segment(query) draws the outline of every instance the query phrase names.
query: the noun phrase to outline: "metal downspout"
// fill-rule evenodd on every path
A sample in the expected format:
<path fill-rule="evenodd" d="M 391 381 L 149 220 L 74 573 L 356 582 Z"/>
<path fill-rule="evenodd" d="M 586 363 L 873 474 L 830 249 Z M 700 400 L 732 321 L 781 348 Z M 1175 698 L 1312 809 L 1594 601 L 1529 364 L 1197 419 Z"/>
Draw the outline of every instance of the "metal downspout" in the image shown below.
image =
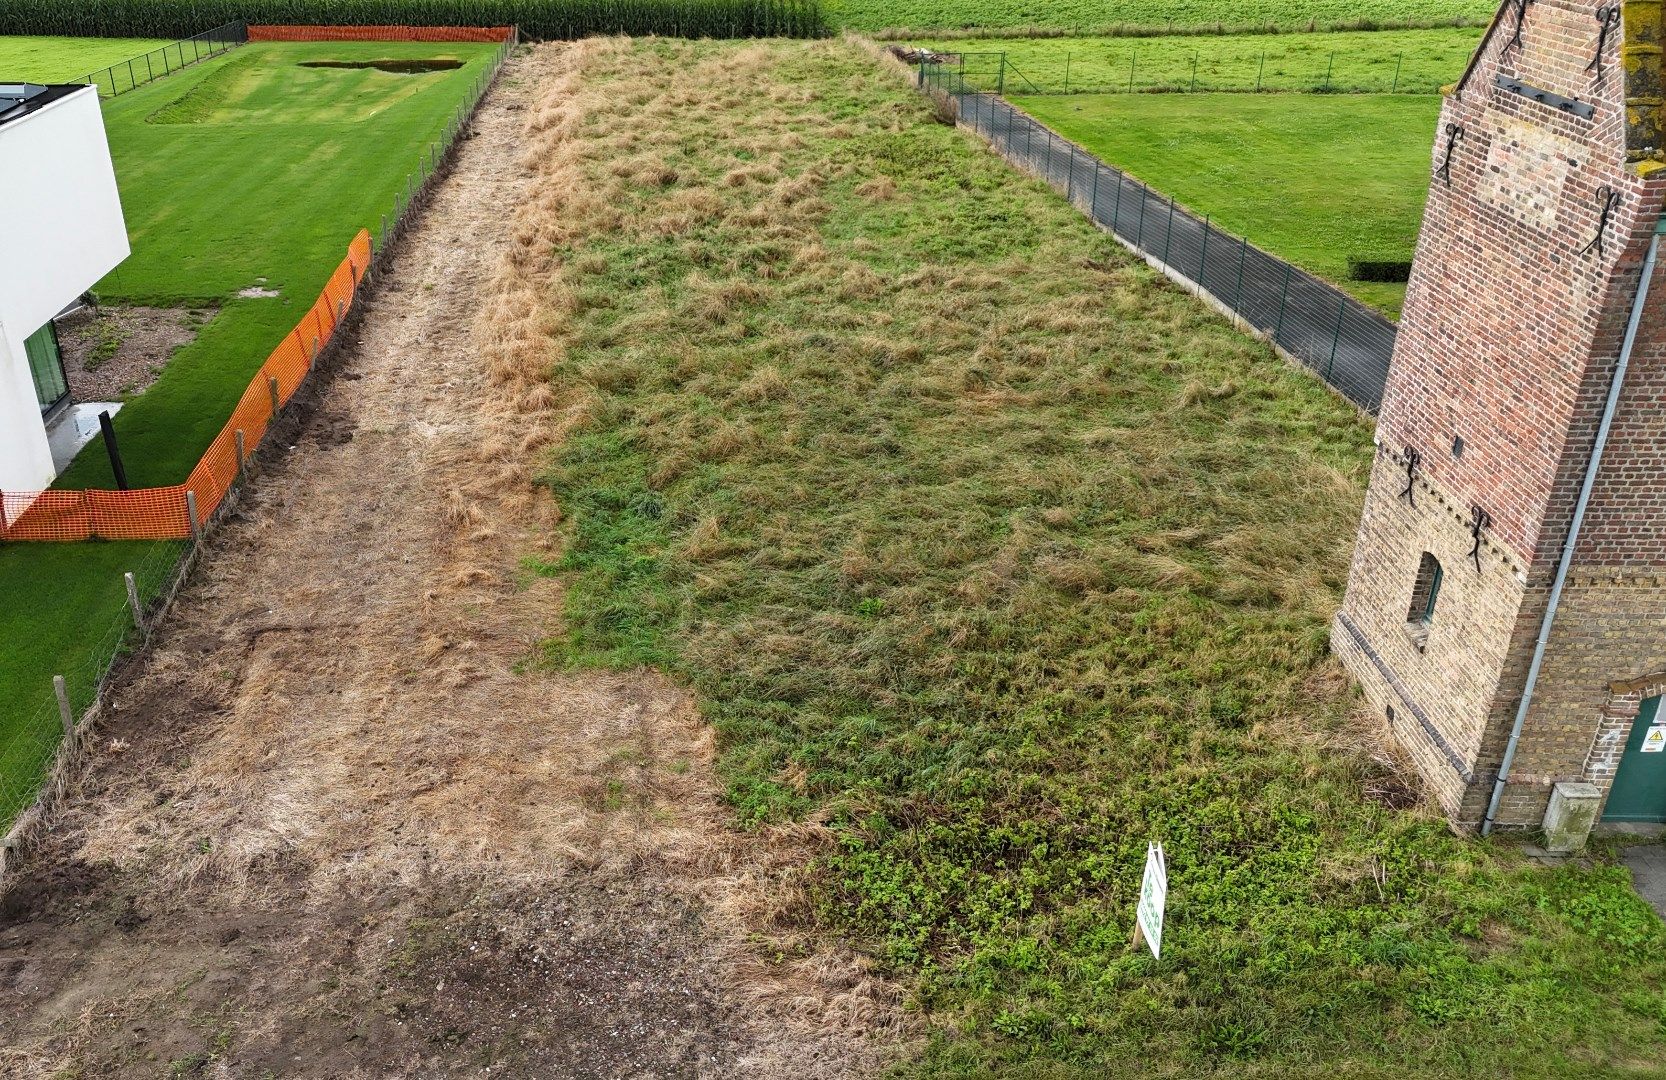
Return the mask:
<path fill-rule="evenodd" d="M 1623 385 L 1655 267 L 1662 229 L 1666 227 L 1666 217 L 1658 222 L 1649 245 L 1632 305 L 1615 372 L 1610 385 L 1591 454 L 1582 482 L 1569 530 L 1561 550 L 1552 587 L 1537 639 L 1526 681 L 1481 827 L 1483 837 L 1490 834 L 1531 704 L 1562 594 L 1609 435 L 1612 421 Z"/>

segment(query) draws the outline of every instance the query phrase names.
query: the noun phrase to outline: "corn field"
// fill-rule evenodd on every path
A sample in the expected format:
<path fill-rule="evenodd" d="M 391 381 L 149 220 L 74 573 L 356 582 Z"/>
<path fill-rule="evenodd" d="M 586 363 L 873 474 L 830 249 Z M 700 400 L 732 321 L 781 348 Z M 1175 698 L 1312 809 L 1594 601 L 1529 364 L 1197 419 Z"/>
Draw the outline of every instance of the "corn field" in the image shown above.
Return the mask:
<path fill-rule="evenodd" d="M 241 21 L 253 24 L 352 25 L 519 26 L 523 38 L 568 39 L 598 34 L 660 35 L 691 38 L 816 37 L 829 33 L 819 0 L 248 0 L 242 3 L 219 0 L 0 0 L 0 34 L 124 37 L 185 38 L 226 22 Z"/>

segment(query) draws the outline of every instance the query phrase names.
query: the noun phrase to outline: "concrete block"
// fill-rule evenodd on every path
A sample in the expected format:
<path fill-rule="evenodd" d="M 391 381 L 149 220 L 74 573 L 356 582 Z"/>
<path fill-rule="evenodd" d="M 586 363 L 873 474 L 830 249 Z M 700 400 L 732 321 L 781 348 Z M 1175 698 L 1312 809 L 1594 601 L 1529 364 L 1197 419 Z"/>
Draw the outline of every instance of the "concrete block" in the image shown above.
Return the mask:
<path fill-rule="evenodd" d="M 1594 785 L 1582 782 L 1559 782 L 1554 785 L 1543 823 L 1546 850 L 1553 853 L 1570 853 L 1582 850 L 1596 821 L 1602 794 Z"/>

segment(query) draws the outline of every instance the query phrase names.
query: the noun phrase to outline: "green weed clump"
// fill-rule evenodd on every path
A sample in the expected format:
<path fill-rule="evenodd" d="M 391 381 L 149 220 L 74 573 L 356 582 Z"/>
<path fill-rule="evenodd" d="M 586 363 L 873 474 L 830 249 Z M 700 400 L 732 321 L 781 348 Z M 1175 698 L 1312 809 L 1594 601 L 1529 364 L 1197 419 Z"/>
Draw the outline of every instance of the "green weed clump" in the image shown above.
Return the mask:
<path fill-rule="evenodd" d="M 790 820 L 825 843 L 803 881 L 819 926 L 857 937 L 903 981 L 937 1035 L 909 1072 L 938 1076 L 1557 1076 L 1651 1062 L 1666 1031 L 1666 932 L 1607 853 L 1551 871 L 1449 833 L 1360 716 L 1327 647 L 1372 453 L 1367 420 L 1134 259 L 1038 183 L 1021 177 L 847 44 L 726 46 L 656 41 L 598 53 L 562 112 L 560 152 L 581 177 L 541 205 L 556 282 L 531 323 L 550 328 L 545 363 L 567 427 L 545 477 L 567 520 L 565 555 L 540 569 L 567 580 L 566 630 L 546 647 L 551 665 L 662 666 L 687 682 L 722 738 L 721 775 L 741 826 Z M 1170 851 L 1170 925 L 1160 963 L 1128 942 L 1147 840 Z"/>
<path fill-rule="evenodd" d="M 225 0 L 102 0 L 94 4 L 44 4 L 29 0 L 0 0 L 0 34 L 160 37 L 185 38 L 232 21 L 272 24 L 473 26 L 519 26 L 524 36 L 536 39 L 570 39 L 599 34 L 660 35 L 687 37 L 741 38 L 762 36 L 815 37 L 828 32 L 818 0 L 250 0 L 247 4 Z"/>

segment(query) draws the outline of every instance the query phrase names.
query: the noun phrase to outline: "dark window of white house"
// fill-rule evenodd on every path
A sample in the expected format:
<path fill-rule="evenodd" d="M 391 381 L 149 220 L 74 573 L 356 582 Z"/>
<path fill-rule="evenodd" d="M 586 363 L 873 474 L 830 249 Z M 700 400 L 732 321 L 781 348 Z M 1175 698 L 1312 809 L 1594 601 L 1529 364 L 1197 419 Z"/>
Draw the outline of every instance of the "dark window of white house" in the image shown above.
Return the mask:
<path fill-rule="evenodd" d="M 68 387 L 54 324 L 49 322 L 25 340 L 25 352 L 41 411 L 47 413 L 68 395 Z"/>

